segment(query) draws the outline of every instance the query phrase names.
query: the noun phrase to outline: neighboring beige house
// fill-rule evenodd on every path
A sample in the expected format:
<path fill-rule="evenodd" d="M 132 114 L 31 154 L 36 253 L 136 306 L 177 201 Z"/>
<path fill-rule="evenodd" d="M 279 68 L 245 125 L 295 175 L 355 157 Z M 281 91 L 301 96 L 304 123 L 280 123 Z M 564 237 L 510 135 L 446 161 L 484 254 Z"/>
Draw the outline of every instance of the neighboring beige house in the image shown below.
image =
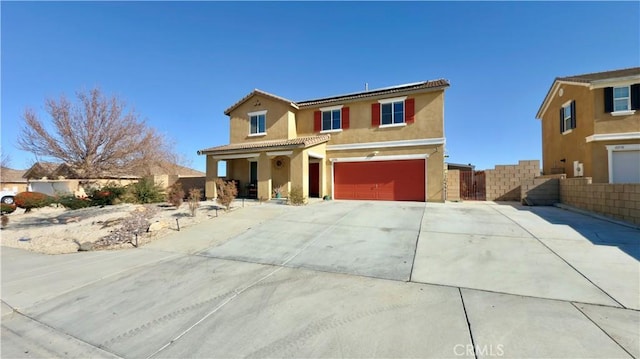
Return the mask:
<path fill-rule="evenodd" d="M 8 191 L 21 192 L 26 191 L 27 187 L 27 180 L 23 176 L 26 170 L 17 170 L 6 167 L 0 167 L 0 189 Z"/>
<path fill-rule="evenodd" d="M 224 112 L 230 119 L 230 144 L 203 149 L 197 153 L 207 156 L 206 198 L 216 197 L 214 181 L 218 176 L 218 161 L 225 161 L 227 170 L 226 179 L 238 181 L 240 195 L 265 199 L 272 198 L 274 188 L 283 186 L 285 195 L 295 186 L 301 187 L 304 197 L 331 197 L 337 199 L 403 200 L 440 202 L 444 200 L 444 93 L 449 84 L 446 80 L 440 79 L 360 92 L 296 102 L 255 89 Z"/>
<path fill-rule="evenodd" d="M 544 175 L 564 173 L 569 177 L 592 177 L 593 183 L 640 183 L 640 67 L 556 78 L 542 103 L 536 117 L 541 120 L 542 128 L 543 169 Z"/>
<path fill-rule="evenodd" d="M 68 165 L 64 163 L 37 162 L 26 170 L 22 176 L 26 183 L 27 190 L 45 193 L 51 195 L 62 193 L 74 193 L 82 196 L 84 184 L 91 183 L 102 185 L 109 183 L 115 183 L 123 186 L 138 181 L 141 177 L 151 176 L 157 185 L 166 188 L 179 181 L 186 192 L 193 187 L 204 191 L 205 173 L 179 165 L 171 164 L 149 168 L 127 176 L 117 175 L 105 175 L 100 178 L 85 179 L 80 176 Z"/>

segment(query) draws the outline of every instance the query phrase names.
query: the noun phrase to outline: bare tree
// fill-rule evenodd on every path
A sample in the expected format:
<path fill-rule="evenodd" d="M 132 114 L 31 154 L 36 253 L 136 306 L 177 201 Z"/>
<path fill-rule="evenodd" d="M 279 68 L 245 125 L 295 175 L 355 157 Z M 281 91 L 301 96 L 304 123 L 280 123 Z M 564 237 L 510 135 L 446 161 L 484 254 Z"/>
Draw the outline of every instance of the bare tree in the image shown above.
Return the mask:
<path fill-rule="evenodd" d="M 11 160 L 11 156 L 3 151 L 1 150 L 0 150 L 1 152 L 0 167 L 6 168 L 10 166 Z"/>
<path fill-rule="evenodd" d="M 138 175 L 151 172 L 151 168 L 165 167 L 178 161 L 178 157 L 172 149 L 171 143 L 154 129 L 150 127 L 132 111 L 125 112 L 125 103 L 114 97 L 107 98 L 99 89 L 95 88 L 87 92 L 77 92 L 78 104 L 72 104 L 62 95 L 59 100 L 48 99 L 45 103 L 45 108 L 50 117 L 51 126 L 47 126 L 32 109 L 26 109 L 23 118 L 25 122 L 17 142 L 20 148 L 37 156 L 53 158 L 68 164 L 80 176 L 87 178 L 98 178 L 105 175 Z"/>

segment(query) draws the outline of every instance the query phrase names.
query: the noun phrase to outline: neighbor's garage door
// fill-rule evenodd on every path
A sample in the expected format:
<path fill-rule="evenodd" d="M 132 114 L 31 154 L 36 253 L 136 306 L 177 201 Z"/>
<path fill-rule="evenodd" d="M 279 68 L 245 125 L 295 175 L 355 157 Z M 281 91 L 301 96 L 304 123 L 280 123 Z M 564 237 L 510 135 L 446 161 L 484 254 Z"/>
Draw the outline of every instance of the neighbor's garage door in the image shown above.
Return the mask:
<path fill-rule="evenodd" d="M 640 151 L 636 150 L 631 151 L 616 151 L 612 152 L 612 173 L 613 179 L 612 183 L 640 183 Z"/>
<path fill-rule="evenodd" d="M 414 201 L 425 201 L 425 160 L 415 160 L 379 161 L 371 162 L 335 162 L 334 167 L 334 195 L 336 199 L 383 200 Z"/>

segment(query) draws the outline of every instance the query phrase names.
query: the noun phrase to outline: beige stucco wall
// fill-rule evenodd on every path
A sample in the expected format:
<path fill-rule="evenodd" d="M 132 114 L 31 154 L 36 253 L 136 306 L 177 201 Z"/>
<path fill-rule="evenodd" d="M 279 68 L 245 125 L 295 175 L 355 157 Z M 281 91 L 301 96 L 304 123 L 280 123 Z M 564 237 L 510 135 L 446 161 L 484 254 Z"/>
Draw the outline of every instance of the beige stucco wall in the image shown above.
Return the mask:
<path fill-rule="evenodd" d="M 287 139 L 295 137 L 295 126 L 288 123 L 296 117 L 291 113 L 292 107 L 288 104 L 282 101 L 275 100 L 265 96 L 259 95 L 254 95 L 230 113 L 230 143 L 234 143 L 258 141 L 282 139 Z M 266 131 L 266 135 L 260 136 L 249 136 L 250 132 L 250 120 L 248 113 L 253 112 L 267 110 L 265 127 Z"/>
<path fill-rule="evenodd" d="M 615 133 L 636 132 L 640 132 L 640 111 L 636 111 L 636 113 L 632 115 L 622 116 L 613 116 L 609 113 L 606 113 L 604 109 L 604 88 L 592 90 L 594 100 L 593 113 L 595 122 L 594 133 L 599 134 Z"/>
<path fill-rule="evenodd" d="M 570 85 L 562 84 L 563 95 L 559 97 L 559 90 L 550 101 L 549 106 L 542 119 L 543 168 L 544 174 L 552 174 L 552 168 L 563 168 L 565 173 L 569 176 L 573 177 L 573 161 L 583 162 L 585 174 L 591 172 L 592 166 L 591 157 L 588 155 L 586 137 L 593 134 L 594 126 L 593 117 L 593 108 L 594 100 L 593 93 L 585 86 Z M 576 128 L 569 133 L 561 134 L 559 114 L 560 108 L 570 100 L 576 100 Z M 565 163 L 559 161 L 566 158 Z"/>
<path fill-rule="evenodd" d="M 410 98 L 415 98 L 415 122 L 404 127 L 374 128 L 371 124 L 371 105 L 380 99 L 396 97 L 400 95 L 390 95 L 359 102 L 341 104 L 349 108 L 350 128 L 339 132 L 332 132 L 328 145 L 368 142 L 393 141 L 402 140 L 432 138 L 440 138 L 444 136 L 443 121 L 444 91 L 439 90 L 426 93 L 406 95 Z M 309 136 L 317 134 L 314 130 L 314 112 L 327 105 L 323 105 L 313 108 L 300 109 L 296 116 L 297 131 L 299 136 Z"/>

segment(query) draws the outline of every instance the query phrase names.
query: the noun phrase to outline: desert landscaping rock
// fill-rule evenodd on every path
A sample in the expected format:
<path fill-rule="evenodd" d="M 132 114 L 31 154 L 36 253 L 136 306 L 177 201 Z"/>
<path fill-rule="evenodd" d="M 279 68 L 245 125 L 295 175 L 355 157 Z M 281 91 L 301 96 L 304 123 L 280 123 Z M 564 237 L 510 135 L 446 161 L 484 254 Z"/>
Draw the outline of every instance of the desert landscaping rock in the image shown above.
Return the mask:
<path fill-rule="evenodd" d="M 75 210 L 70 210 L 60 207 L 52 206 L 33 210 L 27 213 L 20 209 L 6 216 L 10 219 L 10 225 L 3 229 L 0 241 L 1 246 L 19 248 L 41 253 L 52 254 L 76 253 L 81 245 L 85 248 L 89 248 L 88 243 L 92 244 L 92 250 L 103 249 L 129 249 L 134 247 L 129 242 L 135 239 L 135 233 L 127 233 L 124 243 L 113 245 L 96 245 L 99 240 L 117 231 L 133 213 L 143 214 L 151 208 L 155 212 L 148 222 L 157 222 L 160 228 L 154 228 L 150 233 L 145 233 L 150 226 L 147 222 L 139 232 L 138 241 L 140 247 L 176 231 L 176 218 L 179 218 L 181 228 L 185 228 L 204 221 L 216 220 L 216 212 L 217 204 L 212 201 L 202 201 L 195 217 L 192 217 L 187 204 L 183 204 L 180 208 L 170 207 L 163 203 L 148 205 L 123 204 L 101 207 L 92 207 Z M 259 201 L 237 200 L 232 204 L 232 209 L 259 205 Z M 219 210 L 217 216 L 224 216 L 227 212 Z M 31 238 L 25 242 L 20 238 Z M 74 238 L 79 244 L 75 243 Z"/>
<path fill-rule="evenodd" d="M 151 223 L 151 224 L 148 229 L 147 232 L 157 232 L 167 228 L 169 228 L 169 223 L 166 221 L 158 221 Z"/>

